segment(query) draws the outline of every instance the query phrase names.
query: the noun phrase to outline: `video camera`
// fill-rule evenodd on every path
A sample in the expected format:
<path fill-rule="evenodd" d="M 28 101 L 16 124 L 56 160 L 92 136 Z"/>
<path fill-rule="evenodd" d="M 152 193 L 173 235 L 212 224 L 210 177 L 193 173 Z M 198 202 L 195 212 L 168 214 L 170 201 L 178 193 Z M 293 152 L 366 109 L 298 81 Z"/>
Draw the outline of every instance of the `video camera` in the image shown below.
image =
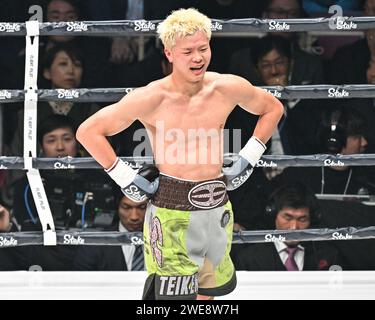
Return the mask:
<path fill-rule="evenodd" d="M 73 227 L 85 227 L 102 228 L 111 225 L 116 214 L 117 208 L 116 198 L 114 194 L 113 185 L 107 177 L 96 170 L 84 170 L 76 171 L 60 170 L 62 171 L 47 172 L 43 173 L 44 184 L 56 227 L 66 229 Z"/>

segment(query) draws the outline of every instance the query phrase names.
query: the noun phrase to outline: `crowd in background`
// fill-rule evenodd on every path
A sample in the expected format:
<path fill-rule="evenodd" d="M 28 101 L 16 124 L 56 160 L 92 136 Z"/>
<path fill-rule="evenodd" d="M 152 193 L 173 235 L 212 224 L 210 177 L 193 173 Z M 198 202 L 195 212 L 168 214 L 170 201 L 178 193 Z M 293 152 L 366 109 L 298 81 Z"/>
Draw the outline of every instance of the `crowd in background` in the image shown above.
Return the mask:
<path fill-rule="evenodd" d="M 371 206 L 362 204 L 355 196 L 375 195 L 375 166 L 334 166 L 322 167 L 256 168 L 250 179 L 240 188 L 230 193 L 235 219 L 235 230 L 284 229 L 305 229 L 309 227 L 362 227 L 375 225 L 375 211 Z M 211 41 L 212 57 L 209 71 L 238 74 L 256 85 L 268 85 L 375 84 L 375 30 L 366 30 L 365 35 L 308 37 L 305 33 L 272 33 L 262 38 L 240 37 L 213 37 Z M 236 0 L 110 0 L 106 1 L 92 0 L 83 1 L 67 0 L 30 0 L 14 1 L 2 0 L 0 22 L 23 22 L 30 18 L 29 8 L 34 4 L 43 7 L 43 21 L 113 20 L 138 19 L 154 20 L 163 19 L 172 9 L 195 7 L 212 18 L 223 19 L 257 18 L 274 19 L 317 17 L 327 17 L 329 6 L 336 4 L 342 7 L 346 16 L 375 16 L 375 0 L 360 1 L 354 0 L 266 0 L 258 1 Z M 171 73 L 172 67 L 165 58 L 160 43 L 153 37 L 146 37 L 141 53 L 138 37 L 85 37 L 49 36 L 40 38 L 38 88 L 43 89 L 105 88 L 142 86 Z M 312 100 L 306 99 L 283 100 L 284 115 L 268 144 L 267 152 L 272 155 L 347 154 L 375 153 L 375 127 L 371 125 L 375 116 L 375 99 Z M 117 190 L 100 170 L 68 170 L 51 172 L 41 171 L 58 229 L 87 228 L 122 231 L 141 231 L 145 207 L 127 203 L 128 199 L 119 196 Z M 0 270 L 28 269 L 30 265 L 38 264 L 45 270 L 132 270 L 132 261 L 137 255 L 135 248 L 127 246 L 80 248 L 68 246 L 49 248 L 31 247 L 0 249 Z M 105 105 L 98 103 L 65 102 L 38 102 L 38 148 L 40 157 L 89 156 L 75 139 L 75 130 L 82 121 Z M 298 270 L 324 270 L 338 263 L 348 270 L 375 270 L 375 259 L 366 253 L 375 249 L 373 240 L 356 241 L 298 245 L 305 256 L 305 262 L 295 252 Z M 23 171 L 2 171 L 0 173 L 1 202 L 0 221 L 1 232 L 40 230 L 40 225 L 28 183 Z M 23 89 L 25 46 L 23 37 L 2 37 L 0 55 L 0 89 Z M 23 104 L 0 105 L 0 144 L 1 156 L 23 156 Z M 276 254 L 266 245 L 247 245 L 234 248 L 233 253 L 237 268 L 248 270 L 285 270 L 282 265 L 256 259 Z M 226 128 L 230 130 L 240 129 L 241 143 L 236 145 L 230 138 L 225 151 L 237 152 L 251 137 L 257 118 L 237 106 L 227 120 Z M 110 138 L 110 142 L 119 156 L 131 156 L 138 143 L 133 134 L 144 126 L 136 121 L 129 129 Z M 319 209 L 310 201 L 314 194 L 353 195 L 350 202 L 318 200 Z M 307 217 L 310 223 L 282 224 L 284 206 L 294 207 L 299 222 Z M 93 197 L 86 209 L 86 215 L 82 215 L 82 203 L 87 192 L 91 192 Z M 282 262 L 289 258 L 283 247 L 276 247 Z M 276 200 L 280 202 L 277 209 L 270 210 L 270 204 Z M 319 223 L 311 217 L 319 210 Z M 267 210 L 273 212 L 271 224 Z M 309 208 L 308 212 L 301 212 L 300 208 Z M 306 194 L 297 193 L 306 188 Z M 251 262 L 248 256 L 255 257 Z"/>

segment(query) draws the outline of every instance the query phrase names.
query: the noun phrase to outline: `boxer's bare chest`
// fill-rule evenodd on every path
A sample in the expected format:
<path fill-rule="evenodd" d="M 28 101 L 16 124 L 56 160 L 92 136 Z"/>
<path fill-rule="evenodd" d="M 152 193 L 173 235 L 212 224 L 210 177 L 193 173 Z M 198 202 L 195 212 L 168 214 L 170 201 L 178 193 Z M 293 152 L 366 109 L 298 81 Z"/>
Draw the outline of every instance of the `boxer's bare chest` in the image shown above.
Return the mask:
<path fill-rule="evenodd" d="M 227 102 L 223 101 L 221 95 L 214 91 L 205 90 L 191 97 L 184 96 L 179 94 L 168 94 L 162 102 L 148 118 L 146 123 L 157 130 L 162 127 L 165 131 L 177 129 L 187 134 L 189 130 L 219 130 L 223 128 L 231 109 Z"/>

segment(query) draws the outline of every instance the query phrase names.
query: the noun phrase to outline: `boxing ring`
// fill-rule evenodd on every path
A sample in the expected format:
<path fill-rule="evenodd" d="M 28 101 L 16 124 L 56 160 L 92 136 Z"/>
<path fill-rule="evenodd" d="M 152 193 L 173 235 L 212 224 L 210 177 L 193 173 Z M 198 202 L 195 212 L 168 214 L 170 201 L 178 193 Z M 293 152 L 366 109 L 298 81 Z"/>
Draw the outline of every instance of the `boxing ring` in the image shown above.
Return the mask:
<path fill-rule="evenodd" d="M 222 297 L 216 297 L 215 300 L 304 300 L 339 299 L 362 300 L 373 299 L 375 291 L 375 273 L 370 271 L 365 272 L 359 271 L 346 271 L 340 272 L 336 271 L 318 272 L 311 271 L 297 272 L 255 272 L 237 271 L 237 277 L 238 283 L 236 289 L 231 293 Z M 140 299 L 146 277 L 146 272 L 31 272 L 22 271 L 18 272 L 0 272 L 0 282 L 1 286 L 0 295 L 1 300 L 23 299 L 60 300 L 78 300 L 82 299 L 93 300 L 129 300 Z"/>
<path fill-rule="evenodd" d="M 124 21 L 113 21 L 41 23 L 30 21 L 23 23 L 0 23 L 0 36 L 24 36 L 26 40 L 25 90 L 0 89 L 0 101 L 5 104 L 24 101 L 24 157 L 0 157 L 0 170 L 22 170 L 26 171 L 43 230 L 42 232 L 17 232 L 0 234 L 0 247 L 7 247 L 35 245 L 104 245 L 140 244 L 142 240 L 142 233 L 56 231 L 54 224 L 53 217 L 38 169 L 62 170 L 67 169 L 97 169 L 102 168 L 91 158 L 38 158 L 36 150 L 37 101 L 110 102 L 117 101 L 134 88 L 107 88 L 91 89 L 83 88 L 67 90 L 60 89 L 52 90 L 38 89 L 37 85 L 39 41 L 39 37 L 48 35 L 101 36 L 125 35 L 130 36 L 155 36 L 157 21 L 128 20 Z M 141 297 L 143 283 L 146 278 L 145 272 L 48 272 L 18 271 L 16 272 L 0 272 L 1 299 L 133 299 Z M 237 290 L 222 299 L 370 299 L 375 296 L 375 272 L 353 272 L 343 271 L 305 272 L 237 272 L 238 280 Z M 350 30 L 363 30 L 375 27 L 375 17 L 335 18 L 266 20 L 252 19 L 228 20 L 212 20 L 213 36 L 225 36 L 259 34 L 270 32 L 296 32 L 305 31 L 346 32 Z M 269 239 L 282 237 L 287 241 L 299 239 L 300 241 L 375 239 L 375 226 L 360 228 L 349 226 L 341 229 L 311 229 L 290 231 L 284 230 L 271 230 L 245 231 L 234 234 L 233 243 L 265 242 Z M 305 85 L 307 86 L 263 87 L 279 99 L 335 99 L 375 97 L 375 85 Z M 338 164 L 354 166 L 375 165 L 375 154 L 347 155 L 319 155 L 304 156 L 263 156 L 257 165 L 261 167 L 294 166 L 334 166 Z M 153 159 L 146 157 L 123 157 L 122 159 L 135 167 L 147 163 L 152 163 Z"/>

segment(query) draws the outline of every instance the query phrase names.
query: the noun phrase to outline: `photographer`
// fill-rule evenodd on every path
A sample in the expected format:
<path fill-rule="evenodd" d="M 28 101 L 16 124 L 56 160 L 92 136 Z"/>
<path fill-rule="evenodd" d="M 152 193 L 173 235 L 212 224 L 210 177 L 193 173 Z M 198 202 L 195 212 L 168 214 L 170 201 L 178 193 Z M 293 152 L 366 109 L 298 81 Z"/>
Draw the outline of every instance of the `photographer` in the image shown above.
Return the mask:
<path fill-rule="evenodd" d="M 98 170 L 85 170 L 66 169 L 62 170 L 40 170 L 53 217 L 56 229 L 68 229 L 72 227 L 79 227 L 86 226 L 89 218 L 94 216 L 94 208 L 96 213 L 104 205 L 109 209 L 115 199 L 103 198 L 103 195 L 110 194 L 112 189 L 110 184 L 106 183 L 107 177 Z M 38 138 L 41 148 L 39 155 L 43 157 L 79 157 L 79 144 L 75 138 L 76 126 L 73 120 L 68 116 L 54 114 L 43 120 L 38 128 Z M 41 226 L 27 179 L 23 178 L 16 183 L 15 190 L 14 214 L 21 227 L 22 231 L 41 230 Z M 76 247 L 66 246 L 57 246 L 55 247 L 33 247 L 33 251 L 31 264 L 40 265 L 43 270 L 71 270 Z M 100 192 L 90 192 L 90 199 L 88 202 L 87 195 L 92 189 L 101 190 L 100 198 L 96 196 Z M 100 203 L 94 202 L 100 199 Z"/>

